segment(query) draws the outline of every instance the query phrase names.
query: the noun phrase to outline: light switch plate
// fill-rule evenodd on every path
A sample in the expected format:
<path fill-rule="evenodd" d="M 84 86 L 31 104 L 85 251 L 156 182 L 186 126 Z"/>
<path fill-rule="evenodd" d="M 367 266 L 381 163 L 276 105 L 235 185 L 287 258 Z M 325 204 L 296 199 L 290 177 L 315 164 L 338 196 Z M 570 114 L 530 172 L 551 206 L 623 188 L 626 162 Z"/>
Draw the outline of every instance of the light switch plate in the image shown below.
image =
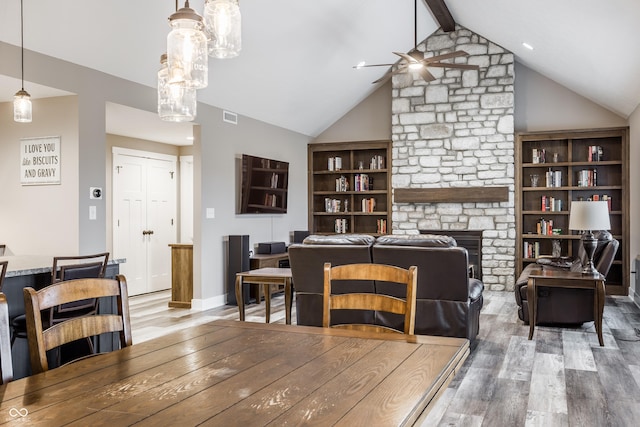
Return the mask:
<path fill-rule="evenodd" d="M 93 206 L 89 206 L 89 219 L 92 220 L 96 220 L 97 218 L 97 213 L 96 206 L 92 205 Z"/>
<path fill-rule="evenodd" d="M 206 217 L 207 219 L 211 219 L 215 218 L 215 208 L 206 208 Z"/>

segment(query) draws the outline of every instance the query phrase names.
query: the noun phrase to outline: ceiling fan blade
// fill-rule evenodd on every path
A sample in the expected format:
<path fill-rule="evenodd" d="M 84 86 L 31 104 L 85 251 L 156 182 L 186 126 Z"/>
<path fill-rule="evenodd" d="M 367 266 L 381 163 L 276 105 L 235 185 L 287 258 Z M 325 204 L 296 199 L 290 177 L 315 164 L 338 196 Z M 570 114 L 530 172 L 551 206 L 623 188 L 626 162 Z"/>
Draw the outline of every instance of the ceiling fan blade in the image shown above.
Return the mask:
<path fill-rule="evenodd" d="M 395 64 L 366 64 L 364 65 L 356 65 L 351 68 L 353 68 L 357 69 L 362 68 L 372 67 L 391 66 Z"/>
<path fill-rule="evenodd" d="M 449 63 L 443 63 L 436 62 L 432 63 L 428 63 L 424 65 L 431 67 L 449 68 L 466 69 L 471 69 L 475 70 L 480 69 L 478 65 L 465 64 Z"/>
<path fill-rule="evenodd" d="M 429 62 L 440 61 L 445 59 L 456 58 L 454 57 L 468 56 L 468 53 L 464 51 L 455 51 L 448 53 L 444 54 L 430 57 L 426 57 L 425 56 L 424 61 Z"/>
<path fill-rule="evenodd" d="M 417 70 L 418 72 L 425 81 L 428 82 L 432 81 L 436 79 L 425 67 L 421 67 L 421 68 Z"/>
<path fill-rule="evenodd" d="M 407 54 L 396 52 L 392 52 L 395 54 L 406 60 L 409 63 L 414 63 L 418 62 L 416 59 L 411 56 Z"/>

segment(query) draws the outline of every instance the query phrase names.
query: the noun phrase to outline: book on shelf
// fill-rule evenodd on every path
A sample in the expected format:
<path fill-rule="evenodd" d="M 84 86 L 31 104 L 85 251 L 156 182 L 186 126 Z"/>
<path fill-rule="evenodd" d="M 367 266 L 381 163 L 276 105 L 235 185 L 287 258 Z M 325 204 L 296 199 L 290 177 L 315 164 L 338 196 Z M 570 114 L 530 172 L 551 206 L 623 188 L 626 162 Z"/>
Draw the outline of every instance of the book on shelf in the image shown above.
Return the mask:
<path fill-rule="evenodd" d="M 550 167 L 546 174 L 545 173 L 546 179 L 546 187 L 561 187 L 562 185 L 562 172 L 558 170 L 559 171 L 553 171 Z"/>
<path fill-rule="evenodd" d="M 273 188 L 278 188 L 278 179 L 279 175 L 276 173 L 272 173 L 270 181 L 270 187 Z"/>
<path fill-rule="evenodd" d="M 383 156 L 381 155 L 376 155 L 371 158 L 370 163 L 370 169 L 384 169 L 385 167 L 385 160 Z"/>
<path fill-rule="evenodd" d="M 363 198 L 361 202 L 361 206 L 362 212 L 373 212 L 375 211 L 376 201 L 374 198 Z"/>
<path fill-rule="evenodd" d="M 339 178 L 336 178 L 336 191 L 339 192 L 344 192 L 349 191 L 349 181 L 344 175 Z"/>
<path fill-rule="evenodd" d="M 552 235 L 553 233 L 553 220 L 546 220 L 542 217 L 536 224 L 536 233 L 540 235 Z"/>
<path fill-rule="evenodd" d="M 277 205 L 277 197 L 276 195 L 267 193 L 266 195 L 265 193 L 264 204 L 266 206 L 276 207 Z"/>
<path fill-rule="evenodd" d="M 335 233 L 347 233 L 348 229 L 348 224 L 347 219 L 343 218 L 338 218 L 334 220 L 335 228 Z"/>
<path fill-rule="evenodd" d="M 369 191 L 371 188 L 371 181 L 368 175 L 366 174 L 356 174 L 354 177 L 354 190 L 357 191 Z"/>
<path fill-rule="evenodd" d="M 532 163 L 537 164 L 546 162 L 546 150 L 543 148 L 533 148 L 532 151 Z"/>
<path fill-rule="evenodd" d="M 587 198 L 587 201 L 605 201 L 607 202 L 609 211 L 613 210 L 612 209 L 612 197 L 606 194 L 601 195 L 597 194 L 593 194 L 593 195 Z"/>
<path fill-rule="evenodd" d="M 588 146 L 588 160 L 589 162 L 593 162 L 602 161 L 603 159 L 603 149 L 601 146 L 595 145 L 590 145 L 592 146 Z"/>
<path fill-rule="evenodd" d="M 524 242 L 523 253 L 523 257 L 526 258 L 539 258 L 540 256 L 540 246 L 539 242 L 530 242 L 526 241 Z"/>
<path fill-rule="evenodd" d="M 545 195 L 541 197 L 541 211 L 546 212 L 558 212 L 562 211 L 562 200 L 554 197 Z"/>
<path fill-rule="evenodd" d="M 380 234 L 386 234 L 387 232 L 387 223 L 386 219 L 378 219 L 377 222 L 377 233 Z"/>
<path fill-rule="evenodd" d="M 597 169 L 583 169 L 578 172 L 578 187 L 586 187 L 597 186 Z"/>

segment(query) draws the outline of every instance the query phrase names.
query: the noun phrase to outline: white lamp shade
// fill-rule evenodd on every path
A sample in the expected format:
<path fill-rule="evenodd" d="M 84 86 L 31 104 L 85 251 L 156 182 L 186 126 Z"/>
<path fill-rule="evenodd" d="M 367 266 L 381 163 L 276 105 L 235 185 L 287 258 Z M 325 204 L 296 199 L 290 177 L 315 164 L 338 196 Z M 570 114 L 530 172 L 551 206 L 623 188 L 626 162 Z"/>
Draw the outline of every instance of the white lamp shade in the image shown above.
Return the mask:
<path fill-rule="evenodd" d="M 161 67 L 158 73 L 158 113 L 160 118 L 165 121 L 176 122 L 186 122 L 194 120 L 196 116 L 197 100 L 195 88 L 190 88 L 180 83 L 172 84 L 169 83 L 169 73 L 165 55 L 161 56 Z"/>
<path fill-rule="evenodd" d="M 569 223 L 569 230 L 610 230 L 610 218 L 608 206 L 608 202 L 604 201 L 573 201 L 571 203 Z"/>
<path fill-rule="evenodd" d="M 208 45 L 209 55 L 218 58 L 230 58 L 238 56 L 241 49 L 241 15 L 238 0 L 207 0 L 204 11 L 204 18 L 205 29 L 208 36 Z"/>
<path fill-rule="evenodd" d="M 180 9 L 168 18 L 172 29 L 167 36 L 167 62 L 169 70 L 170 80 L 172 84 L 178 83 L 190 88 L 199 89 L 207 87 L 208 83 L 208 54 L 206 36 L 203 30 L 202 18 L 189 7 L 187 1 L 184 8 Z"/>
<path fill-rule="evenodd" d="M 29 93 L 28 93 L 22 89 L 15 94 L 13 103 L 14 109 L 14 121 L 22 123 L 28 123 L 32 121 L 32 105 Z"/>

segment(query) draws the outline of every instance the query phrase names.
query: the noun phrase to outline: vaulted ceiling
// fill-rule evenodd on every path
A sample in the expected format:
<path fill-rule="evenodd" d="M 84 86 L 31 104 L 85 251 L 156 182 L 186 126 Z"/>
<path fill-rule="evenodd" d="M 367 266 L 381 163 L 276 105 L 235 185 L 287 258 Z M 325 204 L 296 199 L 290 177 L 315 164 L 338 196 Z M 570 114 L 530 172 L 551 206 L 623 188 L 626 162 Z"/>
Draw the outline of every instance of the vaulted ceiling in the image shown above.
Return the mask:
<path fill-rule="evenodd" d="M 198 99 L 202 102 L 311 136 L 316 136 L 378 88 L 370 83 L 385 73 L 385 68 L 352 69 L 357 62 L 380 63 L 396 62 L 392 51 L 408 52 L 413 46 L 413 0 L 241 0 L 243 48 L 239 58 L 227 60 L 210 59 L 209 88 L 198 91 Z M 517 61 L 623 117 L 633 112 L 640 100 L 640 55 L 636 52 L 640 37 L 640 1 L 634 0 L 444 0 L 454 21 L 515 53 Z M 64 0 L 46 1 L 24 0 L 25 21 L 24 48 L 59 58 L 155 88 L 160 54 L 166 51 L 167 18 L 175 9 L 175 0 Z M 20 0 L 3 0 L 0 4 L 0 41 L 20 46 Z M 440 26 L 436 19 L 441 17 L 442 0 L 418 0 L 418 41 L 423 40 Z M 9 101 L 19 88 L 19 80 L 0 76 L 0 101 Z M 25 87 L 35 98 L 60 93 L 29 82 L 29 63 L 25 62 Z M 202 12 L 204 0 L 191 0 L 191 7 Z M 523 41 L 533 46 L 533 51 L 522 46 Z M 1 58 L 18 64 L 19 58 Z M 433 14 L 425 3 L 433 4 Z"/>

